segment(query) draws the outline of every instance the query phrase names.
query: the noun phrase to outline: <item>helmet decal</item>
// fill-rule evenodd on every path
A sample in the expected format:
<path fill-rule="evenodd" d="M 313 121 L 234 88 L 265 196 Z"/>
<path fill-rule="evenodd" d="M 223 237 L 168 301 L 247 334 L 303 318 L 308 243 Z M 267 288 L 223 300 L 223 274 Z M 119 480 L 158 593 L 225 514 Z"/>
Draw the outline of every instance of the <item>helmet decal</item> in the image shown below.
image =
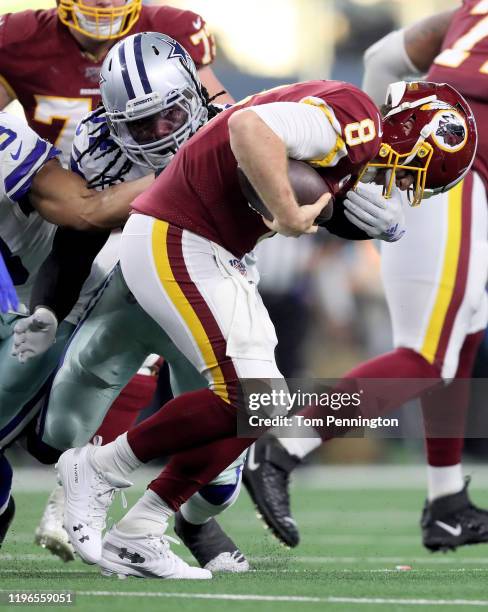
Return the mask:
<path fill-rule="evenodd" d="M 448 151 L 453 153 L 459 150 L 465 146 L 468 135 L 468 130 L 464 118 L 455 109 L 440 111 L 435 116 L 433 120 L 433 126 L 432 137 L 435 143 L 443 150 Z"/>

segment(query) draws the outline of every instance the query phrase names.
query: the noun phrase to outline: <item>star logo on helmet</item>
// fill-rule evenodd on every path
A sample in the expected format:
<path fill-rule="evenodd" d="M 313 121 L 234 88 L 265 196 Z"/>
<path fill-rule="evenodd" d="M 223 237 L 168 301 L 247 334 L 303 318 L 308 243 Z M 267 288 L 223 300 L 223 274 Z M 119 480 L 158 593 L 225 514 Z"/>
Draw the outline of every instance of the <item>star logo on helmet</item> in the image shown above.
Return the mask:
<path fill-rule="evenodd" d="M 175 40 L 167 41 L 171 49 L 167 59 L 178 58 L 186 64 L 188 64 L 189 57 L 187 52 L 182 45 L 181 45 Z"/>

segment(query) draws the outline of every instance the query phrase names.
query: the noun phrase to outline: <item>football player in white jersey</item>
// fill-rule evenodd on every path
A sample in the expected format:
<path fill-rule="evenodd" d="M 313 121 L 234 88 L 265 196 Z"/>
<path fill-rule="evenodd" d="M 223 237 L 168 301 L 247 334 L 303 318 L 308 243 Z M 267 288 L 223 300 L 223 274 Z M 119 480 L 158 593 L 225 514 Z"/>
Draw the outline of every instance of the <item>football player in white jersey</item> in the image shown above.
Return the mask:
<path fill-rule="evenodd" d="M 46 353 L 22 365 L 11 355 L 13 327 L 17 321 L 28 313 L 27 307 L 33 282 L 41 264 L 50 252 L 57 223 L 75 230 L 94 230 L 119 226 L 127 217 L 131 200 L 152 182 L 152 176 L 100 193 L 89 190 L 83 180 L 74 173 L 62 168 L 57 159 L 59 152 L 54 146 L 42 139 L 21 120 L 7 113 L 0 113 L 0 251 L 21 302 L 16 308 L 0 315 L 0 545 L 14 510 L 13 501 L 10 496 L 11 468 L 1 450 L 13 440 L 26 426 L 38 409 L 36 395 L 59 359 L 64 340 L 69 336 L 69 324 L 61 325 L 58 331 L 58 342 Z"/>
<path fill-rule="evenodd" d="M 52 306 L 59 318 L 74 324 L 87 312 L 70 342 L 39 420 L 42 442 L 59 451 L 86 444 L 97 430 L 111 404 L 136 372 L 149 353 L 162 354 L 169 363 L 174 394 L 205 387 L 204 379 L 173 345 L 167 336 L 133 299 L 117 266 L 120 231 L 114 231 L 96 259 L 90 275 L 75 306 L 65 319 L 65 312 L 71 305 L 55 305 L 47 295 L 40 297 L 41 303 Z M 160 60 L 167 57 L 174 41 L 158 34 L 145 33 L 127 38 L 112 52 L 102 68 L 102 95 L 105 106 L 87 115 L 78 126 L 72 150 L 71 168 L 85 179 L 91 188 L 103 190 L 114 184 L 133 180 L 162 169 L 170 162 L 174 152 L 174 133 L 179 139 L 175 149 L 190 136 L 195 128 L 186 129 L 181 113 L 175 119 L 176 112 L 161 110 L 162 102 L 176 83 L 196 97 L 194 84 L 174 67 L 178 61 L 169 59 L 163 69 Z M 213 517 L 234 503 L 240 491 L 242 456 L 211 483 L 190 499 L 176 516 L 175 529 L 201 565 L 215 571 L 247 571 L 248 563 L 235 544 L 224 533 Z M 39 529 L 44 545 L 66 559 L 71 555 L 68 537 L 62 526 L 63 499 L 62 490 L 56 489 L 51 496 Z M 141 43 L 145 72 L 152 87 L 151 96 L 145 95 L 134 100 L 127 94 L 118 55 L 119 46 L 123 45 L 125 54 L 129 57 L 135 44 Z M 137 121 L 127 122 L 114 133 L 107 125 L 120 107 L 134 108 Z M 30 322 L 36 318 L 35 314 L 25 322 L 24 332 L 17 333 L 19 353 L 30 352 L 30 339 L 38 336 L 38 332 L 30 333 Z M 43 271 L 63 265 L 69 268 L 69 254 L 55 248 L 44 264 Z M 135 143 L 128 131 L 144 135 L 142 146 Z M 199 124 L 195 118 L 203 110 L 195 99 L 193 123 Z M 152 49 L 158 49 L 157 64 L 153 63 Z M 45 287 L 45 281 L 39 278 L 38 283 Z M 102 285 L 104 290 L 95 295 Z M 138 76 L 130 73 L 134 81 Z"/>

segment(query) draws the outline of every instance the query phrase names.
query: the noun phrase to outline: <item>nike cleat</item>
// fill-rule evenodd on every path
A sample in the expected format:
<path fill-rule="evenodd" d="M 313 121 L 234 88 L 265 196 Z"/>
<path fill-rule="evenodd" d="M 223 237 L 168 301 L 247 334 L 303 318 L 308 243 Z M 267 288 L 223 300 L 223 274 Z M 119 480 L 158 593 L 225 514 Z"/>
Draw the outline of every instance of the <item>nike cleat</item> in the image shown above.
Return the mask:
<path fill-rule="evenodd" d="M 69 541 L 68 535 L 63 526 L 64 508 L 64 495 L 63 488 L 58 485 L 51 493 L 39 525 L 36 529 L 34 542 L 41 547 L 46 549 L 66 562 L 74 560 L 74 550 Z"/>
<path fill-rule="evenodd" d="M 301 462 L 286 451 L 276 438 L 265 436 L 256 441 L 250 448 L 243 473 L 243 481 L 258 511 L 259 515 L 277 538 L 286 545 L 290 547 L 296 547 L 300 541 L 299 533 L 296 523 L 291 514 L 289 495 L 289 481 L 290 473 Z"/>
<path fill-rule="evenodd" d="M 441 497 L 430 503 L 426 501 L 423 511 L 421 521 L 423 543 L 426 548 L 434 552 L 453 550 L 460 546 L 488 542 L 488 511 L 478 508 L 471 503 L 467 493 L 469 479 L 466 479 L 466 483 L 463 489 L 458 493 Z"/>
<path fill-rule="evenodd" d="M 95 564 L 100 561 L 102 553 L 102 533 L 105 527 L 106 515 L 116 492 L 131 485 L 132 483 L 112 473 L 102 472 L 95 468 L 92 459 L 94 447 L 91 443 L 81 448 L 75 448 L 64 452 L 58 461 L 57 468 L 59 481 L 63 486 L 65 499 L 64 518 L 64 525 L 73 548 L 86 563 Z"/>
<path fill-rule="evenodd" d="M 122 579 L 130 576 L 165 579 L 212 579 L 212 573 L 208 570 L 190 566 L 171 551 L 169 545 L 170 541 L 178 543 L 176 539 L 163 535 L 130 535 L 120 531 L 114 526 L 104 537 L 102 558 L 99 563 L 103 576 L 117 576 Z"/>
<path fill-rule="evenodd" d="M 11 494 L 8 503 L 5 510 L 0 516 L 0 549 L 2 545 L 7 533 L 10 526 L 14 518 L 15 514 L 15 504 L 14 499 Z"/>
<path fill-rule="evenodd" d="M 174 530 L 177 535 L 191 552 L 201 566 L 213 572 L 220 572 L 239 573 L 249 571 L 249 563 L 233 541 L 228 537 L 214 518 L 202 524 L 193 524 L 186 521 L 180 511 L 175 514 Z"/>

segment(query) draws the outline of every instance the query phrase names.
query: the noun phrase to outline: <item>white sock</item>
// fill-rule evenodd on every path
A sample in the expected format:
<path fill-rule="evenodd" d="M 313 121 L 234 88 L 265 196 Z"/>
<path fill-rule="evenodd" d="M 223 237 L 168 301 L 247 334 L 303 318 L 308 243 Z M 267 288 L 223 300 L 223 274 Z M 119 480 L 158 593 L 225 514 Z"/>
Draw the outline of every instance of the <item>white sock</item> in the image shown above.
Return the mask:
<path fill-rule="evenodd" d="M 428 498 L 430 502 L 440 497 L 460 492 L 463 488 L 465 483 L 463 477 L 461 463 L 452 466 L 442 467 L 427 466 Z"/>
<path fill-rule="evenodd" d="M 204 524 L 224 511 L 232 506 L 238 498 L 240 490 L 240 483 L 239 483 L 230 498 L 225 502 L 223 504 L 217 505 L 212 504 L 206 500 L 197 492 L 180 507 L 180 511 L 184 519 L 191 524 L 198 525 Z"/>
<path fill-rule="evenodd" d="M 168 519 L 175 513 L 156 493 L 149 489 L 147 489 L 144 494 L 118 523 L 116 528 L 125 533 L 133 535 L 142 534 L 146 535 L 150 534 L 159 535 L 164 533 L 167 527 Z"/>
<path fill-rule="evenodd" d="M 92 457 L 93 462 L 96 468 L 102 472 L 110 472 L 125 477 L 129 475 L 143 464 L 134 454 L 127 440 L 127 433 L 119 435 L 113 442 L 103 446 L 95 447 Z"/>
<path fill-rule="evenodd" d="M 321 446 L 322 442 L 321 438 L 317 435 L 317 437 L 309 438 L 280 438 L 279 441 L 289 454 L 301 459 L 302 459 L 317 448 Z"/>

